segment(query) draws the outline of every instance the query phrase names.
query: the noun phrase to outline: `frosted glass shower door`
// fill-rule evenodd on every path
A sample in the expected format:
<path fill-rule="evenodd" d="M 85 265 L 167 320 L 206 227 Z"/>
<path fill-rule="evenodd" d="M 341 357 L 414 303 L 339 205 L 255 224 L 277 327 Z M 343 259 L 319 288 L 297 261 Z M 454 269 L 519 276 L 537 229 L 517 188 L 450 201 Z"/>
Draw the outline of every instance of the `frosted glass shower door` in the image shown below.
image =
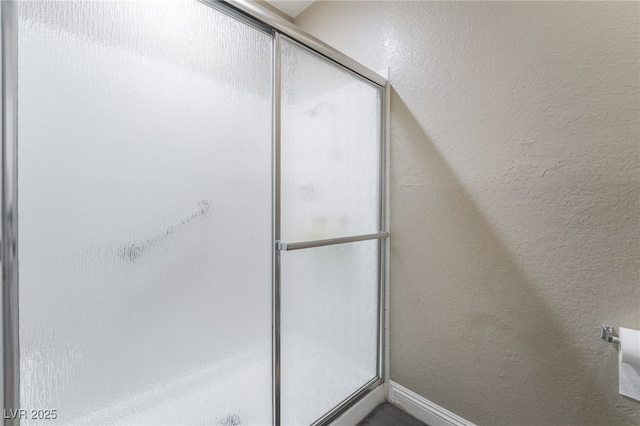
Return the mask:
<path fill-rule="evenodd" d="M 282 425 L 296 425 L 313 423 L 377 376 L 379 299 L 379 240 L 374 240 L 316 246 L 322 241 L 380 233 L 380 206 L 381 92 L 380 88 L 288 40 L 282 43 L 281 160 L 281 241 L 289 245 L 281 251 L 281 373 Z"/>
<path fill-rule="evenodd" d="M 19 2 L 18 34 L 19 266 L 20 408 L 57 410 L 57 420 L 43 420 L 47 424 L 271 424 L 271 275 L 272 271 L 271 144 L 271 82 L 272 36 L 196 1 L 53 1 Z"/>

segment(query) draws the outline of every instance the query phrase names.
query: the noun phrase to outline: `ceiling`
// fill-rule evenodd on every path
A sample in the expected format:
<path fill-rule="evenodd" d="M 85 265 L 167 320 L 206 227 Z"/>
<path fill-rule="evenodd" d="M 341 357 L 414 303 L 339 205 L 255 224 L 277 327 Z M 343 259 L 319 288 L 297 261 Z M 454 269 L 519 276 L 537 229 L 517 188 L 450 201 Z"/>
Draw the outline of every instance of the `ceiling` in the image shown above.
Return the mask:
<path fill-rule="evenodd" d="M 267 2 L 286 14 L 292 18 L 294 18 L 315 1 L 313 0 L 266 0 Z"/>

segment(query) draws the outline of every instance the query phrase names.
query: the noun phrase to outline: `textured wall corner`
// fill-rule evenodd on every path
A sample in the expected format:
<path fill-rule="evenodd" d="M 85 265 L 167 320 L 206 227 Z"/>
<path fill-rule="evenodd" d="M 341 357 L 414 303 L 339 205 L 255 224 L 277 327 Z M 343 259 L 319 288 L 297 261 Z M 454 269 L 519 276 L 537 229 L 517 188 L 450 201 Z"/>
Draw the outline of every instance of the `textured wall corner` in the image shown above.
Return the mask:
<path fill-rule="evenodd" d="M 440 405 L 476 423 L 498 425 L 640 425 L 640 404 L 617 394 L 617 354 L 614 346 L 598 340 L 599 323 L 640 329 L 640 3 L 524 2 L 507 3 L 395 2 L 317 2 L 295 20 L 299 26 L 374 69 L 390 68 L 392 78 L 391 193 L 391 378 Z"/>

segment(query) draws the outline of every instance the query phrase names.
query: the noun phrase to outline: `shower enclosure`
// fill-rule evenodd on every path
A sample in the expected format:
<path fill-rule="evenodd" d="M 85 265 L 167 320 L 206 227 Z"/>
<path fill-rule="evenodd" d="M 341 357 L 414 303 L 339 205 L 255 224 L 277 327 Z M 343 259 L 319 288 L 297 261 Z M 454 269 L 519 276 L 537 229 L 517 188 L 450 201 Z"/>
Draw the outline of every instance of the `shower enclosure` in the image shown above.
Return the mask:
<path fill-rule="evenodd" d="M 154 424 L 275 425 L 326 424 L 382 381 L 384 266 L 383 101 L 385 79 L 246 1 L 2 1 L 2 140 L 3 394 L 5 424 Z"/>

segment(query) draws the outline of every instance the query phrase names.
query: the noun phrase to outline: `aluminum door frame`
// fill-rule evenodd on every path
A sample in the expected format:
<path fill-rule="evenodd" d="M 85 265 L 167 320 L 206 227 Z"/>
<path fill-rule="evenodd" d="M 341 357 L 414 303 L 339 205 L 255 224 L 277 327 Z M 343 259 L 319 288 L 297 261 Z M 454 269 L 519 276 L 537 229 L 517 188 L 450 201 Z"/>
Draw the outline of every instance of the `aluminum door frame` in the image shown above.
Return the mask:
<path fill-rule="evenodd" d="M 272 61 L 273 113 L 272 135 L 273 139 L 273 289 L 272 293 L 273 365 L 273 424 L 280 425 L 280 250 L 307 248 L 312 246 L 307 242 L 286 244 L 280 241 L 280 201 L 280 160 L 280 45 L 283 36 L 356 76 L 380 88 L 380 125 L 379 204 L 378 233 L 364 236 L 348 237 L 329 242 L 325 240 L 324 245 L 373 239 L 378 239 L 378 312 L 377 377 L 364 385 L 332 410 L 316 421 L 313 425 L 325 425 L 334 420 L 355 403 L 382 383 L 387 374 L 385 370 L 385 339 L 386 239 L 389 235 L 386 229 L 386 163 L 387 127 L 388 81 L 368 68 L 274 14 L 247 0 L 197 0 L 275 36 Z M 1 164 L 2 184 L 0 251 L 2 267 L 2 350 L 0 354 L 2 358 L 2 383 L 0 398 L 3 402 L 3 418 L 5 426 L 19 426 L 19 416 L 5 416 L 11 410 L 19 410 L 20 371 L 18 313 L 18 253 L 17 120 L 17 13 L 15 0 L 2 0 L 0 8 L 0 22 L 2 69 L 2 160 Z"/>

